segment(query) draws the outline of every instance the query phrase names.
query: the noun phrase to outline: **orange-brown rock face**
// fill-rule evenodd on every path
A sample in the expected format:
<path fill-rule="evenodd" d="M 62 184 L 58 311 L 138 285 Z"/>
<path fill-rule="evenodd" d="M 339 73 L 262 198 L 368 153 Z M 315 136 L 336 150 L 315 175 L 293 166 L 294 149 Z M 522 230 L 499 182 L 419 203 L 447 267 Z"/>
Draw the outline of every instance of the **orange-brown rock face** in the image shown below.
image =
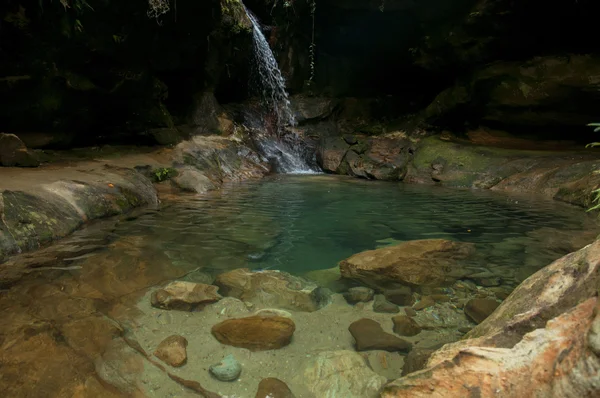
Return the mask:
<path fill-rule="evenodd" d="M 290 318 L 278 316 L 269 317 L 255 316 L 226 320 L 212 327 L 212 335 L 223 344 L 244 348 L 254 351 L 261 351 L 281 348 L 289 344 L 295 329 L 295 324 Z"/>
<path fill-rule="evenodd" d="M 367 285 L 377 288 L 384 288 L 396 284 L 414 286 L 439 286 L 454 282 L 457 277 L 461 276 L 461 267 L 459 261 L 467 258 L 474 253 L 474 245 L 469 243 L 456 242 L 440 239 L 410 241 L 397 245 L 358 253 L 340 262 L 340 269 L 343 277 L 357 280 Z"/>
<path fill-rule="evenodd" d="M 600 358 L 596 350 L 599 344 L 597 332 L 600 328 L 600 308 L 597 297 L 592 297 L 574 308 L 548 322 L 544 329 L 538 329 L 526 334 L 520 342 L 511 348 L 501 348 L 470 346 L 463 347 L 455 354 L 451 351 L 445 351 L 450 355 L 443 357 L 439 355 L 434 359 L 435 365 L 397 380 L 384 387 L 381 398 L 456 397 L 478 396 L 483 398 L 490 397 L 600 397 Z"/>

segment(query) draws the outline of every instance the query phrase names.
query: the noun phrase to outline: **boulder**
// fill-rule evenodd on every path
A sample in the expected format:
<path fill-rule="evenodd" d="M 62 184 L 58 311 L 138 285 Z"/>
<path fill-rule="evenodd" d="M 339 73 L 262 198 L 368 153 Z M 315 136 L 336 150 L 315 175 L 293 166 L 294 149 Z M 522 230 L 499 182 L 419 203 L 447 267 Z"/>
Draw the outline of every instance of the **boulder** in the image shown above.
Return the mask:
<path fill-rule="evenodd" d="M 466 316 L 476 323 L 479 324 L 485 320 L 489 316 L 498 308 L 499 304 L 496 300 L 488 299 L 476 298 L 468 301 L 465 305 L 464 310 Z"/>
<path fill-rule="evenodd" d="M 348 150 L 349 145 L 340 138 L 338 137 L 325 137 L 318 148 L 316 155 L 318 164 L 324 171 L 333 173 L 346 174 L 345 170 L 341 169 L 342 162 Z"/>
<path fill-rule="evenodd" d="M 597 298 L 593 297 L 548 322 L 545 328 L 537 329 L 525 335 L 522 340 L 511 348 L 496 348 L 473 345 L 463 347 L 458 351 L 447 351 L 432 362 L 433 358 L 429 360 L 428 368 L 393 381 L 384 387 L 381 394 L 381 398 L 409 398 L 430 397 L 433 390 L 438 397 L 478 396 L 483 397 L 547 397 L 551 398 L 574 397 L 594 397 L 600 395 L 600 385 L 597 380 L 600 369 L 600 358 L 594 351 L 589 337 L 593 328 L 600 324 L 600 307 L 597 303 Z"/>
<path fill-rule="evenodd" d="M 400 244 L 367 251 L 356 254 L 340 262 L 339 266 L 343 277 L 353 279 L 377 289 L 395 288 L 399 285 L 412 286 L 440 286 L 452 284 L 465 273 L 461 266 L 461 262 L 473 255 L 475 248 L 474 244 L 438 239 L 408 241 Z"/>
<path fill-rule="evenodd" d="M 211 331 L 214 337 L 223 344 L 248 349 L 252 351 L 259 351 L 277 349 L 288 345 L 291 341 L 295 328 L 294 322 L 289 317 L 273 316 L 266 317 L 260 316 L 250 316 L 250 317 L 231 319 L 224 321 L 214 326 Z"/>
<path fill-rule="evenodd" d="M 376 397 L 380 388 L 386 383 L 386 378 L 375 373 L 361 355 L 351 351 L 343 350 L 341 351 L 328 351 L 318 353 L 315 357 L 310 359 L 305 369 L 298 377 L 298 382 L 303 384 L 316 397 L 330 397 L 361 398 Z"/>
<path fill-rule="evenodd" d="M 254 398 L 296 398 L 292 392 L 289 388 L 286 383 L 276 378 L 265 378 L 259 383 L 257 392 Z"/>
<path fill-rule="evenodd" d="M 157 349 L 154 353 L 155 356 L 164 362 L 174 367 L 182 367 L 187 361 L 187 355 L 186 348 L 189 342 L 184 337 L 177 335 L 172 335 L 163 340 L 159 345 Z"/>
<path fill-rule="evenodd" d="M 244 268 L 224 273 L 217 276 L 215 283 L 224 295 L 237 298 L 244 301 L 267 307 L 272 307 L 298 311 L 315 311 L 329 304 L 331 300 L 331 292 L 327 289 L 321 288 L 314 283 L 288 273 L 273 270 L 259 271 L 254 272 Z"/>
<path fill-rule="evenodd" d="M 318 97 L 311 97 L 296 95 L 290 99 L 292 111 L 297 122 L 301 124 L 306 122 L 320 120 L 327 118 L 338 104 L 338 100 L 332 98 Z"/>
<path fill-rule="evenodd" d="M 379 323 L 373 320 L 365 318 L 359 320 L 354 322 L 349 326 L 349 330 L 356 342 L 356 351 L 381 350 L 392 352 L 400 351 L 403 352 L 407 352 L 411 350 L 412 344 L 406 341 L 384 331 Z"/>
<path fill-rule="evenodd" d="M 27 149 L 25 145 L 16 135 L 12 134 L 0 133 L 0 165 L 8 167 L 35 167 L 39 166 L 39 160 L 29 151 Z"/>
<path fill-rule="evenodd" d="M 177 281 L 173 281 L 163 288 L 159 289 L 152 293 L 151 300 L 152 306 L 164 309 L 173 309 L 185 311 L 201 310 L 208 304 L 214 303 L 223 298 L 217 293 L 218 287 L 216 286 L 199 283 Z"/>
<path fill-rule="evenodd" d="M 408 316 L 404 315 L 400 315 L 392 317 L 393 326 L 393 332 L 402 336 L 413 336 L 418 334 L 421 332 L 421 328 L 417 322 L 412 318 Z"/>

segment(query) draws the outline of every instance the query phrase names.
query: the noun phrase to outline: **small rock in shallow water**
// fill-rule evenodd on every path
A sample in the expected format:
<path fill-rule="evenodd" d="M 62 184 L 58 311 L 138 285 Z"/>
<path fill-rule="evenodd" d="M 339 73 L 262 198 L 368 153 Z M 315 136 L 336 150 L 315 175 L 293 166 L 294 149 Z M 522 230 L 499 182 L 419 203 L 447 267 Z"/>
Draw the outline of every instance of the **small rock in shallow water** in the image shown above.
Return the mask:
<path fill-rule="evenodd" d="M 406 341 L 384 331 L 379 323 L 371 319 L 364 318 L 354 322 L 349 326 L 349 330 L 356 342 L 356 351 L 383 350 L 393 352 L 399 351 L 406 352 L 410 351 L 412 347 L 412 344 Z"/>
<path fill-rule="evenodd" d="M 295 398 L 294 394 L 290 390 L 286 383 L 276 378 L 265 378 L 259 383 L 257 392 L 254 398 Z"/>
<path fill-rule="evenodd" d="M 402 371 L 402 376 L 421 370 L 425 368 L 428 360 L 431 355 L 435 350 L 429 348 L 413 349 L 404 359 L 404 365 Z"/>
<path fill-rule="evenodd" d="M 241 364 L 236 360 L 234 356 L 230 354 L 225 357 L 222 361 L 217 364 L 211 365 L 209 369 L 210 373 L 216 378 L 221 381 L 233 381 L 237 379 L 241 373 L 242 369 Z"/>
<path fill-rule="evenodd" d="M 347 290 L 349 291 L 343 294 L 343 295 L 346 300 L 349 304 L 355 304 L 359 302 L 367 302 L 373 299 L 374 295 L 374 290 L 366 287 L 353 287 Z"/>
<path fill-rule="evenodd" d="M 202 309 L 206 305 L 216 302 L 222 298 L 217 292 L 218 287 L 206 284 L 180 281 L 175 281 L 170 283 L 162 289 L 159 289 L 152 294 L 151 299 L 152 306 L 164 309 L 173 309 L 187 311 Z"/>
<path fill-rule="evenodd" d="M 393 323 L 394 325 L 393 329 L 394 333 L 398 334 L 402 336 L 413 336 L 418 334 L 421 332 L 421 328 L 417 322 L 413 319 L 405 315 L 399 315 L 392 318 Z"/>
<path fill-rule="evenodd" d="M 413 308 L 409 307 L 405 307 L 404 310 L 407 316 L 412 317 L 416 316 L 417 314 L 415 310 Z"/>
<path fill-rule="evenodd" d="M 390 302 L 400 306 L 406 306 L 414 304 L 414 299 L 412 291 L 409 287 L 404 287 L 391 290 L 386 290 L 384 293 L 385 298 Z"/>
<path fill-rule="evenodd" d="M 420 301 L 413 305 L 413 309 L 418 311 L 432 306 L 436 304 L 435 303 L 434 299 L 429 296 L 423 296 Z"/>
<path fill-rule="evenodd" d="M 249 317 L 226 320 L 214 326 L 211 331 L 215 338 L 223 344 L 244 348 L 254 351 L 259 351 L 277 349 L 287 345 L 291 342 L 292 336 L 295 330 L 295 324 L 290 318 L 278 316 L 265 317 L 261 316 L 251 316 Z"/>
<path fill-rule="evenodd" d="M 465 305 L 464 310 L 465 315 L 476 323 L 479 324 L 495 311 L 494 310 L 500 305 L 497 301 L 489 299 L 473 299 L 468 301 Z"/>
<path fill-rule="evenodd" d="M 187 355 L 186 348 L 188 344 L 187 340 L 183 337 L 178 335 L 172 335 L 163 340 L 159 345 L 154 354 L 155 356 L 164 362 L 174 367 L 182 367 L 187 361 Z"/>
<path fill-rule="evenodd" d="M 380 294 L 381 295 L 375 295 L 373 306 L 373 311 L 380 313 L 398 313 L 400 308 L 396 305 L 386 300 L 384 296 Z"/>

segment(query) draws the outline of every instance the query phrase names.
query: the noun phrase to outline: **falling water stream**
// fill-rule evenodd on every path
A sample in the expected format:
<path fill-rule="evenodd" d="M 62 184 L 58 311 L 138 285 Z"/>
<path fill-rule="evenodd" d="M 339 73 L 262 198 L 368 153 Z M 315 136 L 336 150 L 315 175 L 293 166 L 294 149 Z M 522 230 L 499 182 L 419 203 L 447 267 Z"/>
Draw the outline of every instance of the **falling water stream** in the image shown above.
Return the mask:
<path fill-rule="evenodd" d="M 301 149 L 302 141 L 298 135 L 286 127 L 297 125 L 285 86 L 285 82 L 272 51 L 263 33 L 256 17 L 244 6 L 245 11 L 253 26 L 253 52 L 252 71 L 256 76 L 259 86 L 257 90 L 262 100 L 269 117 L 273 118 L 275 134 L 264 134 L 254 139 L 262 154 L 270 160 L 277 172 L 293 174 L 313 174 L 319 172 L 318 167 L 311 165 L 310 159 L 306 159 Z"/>

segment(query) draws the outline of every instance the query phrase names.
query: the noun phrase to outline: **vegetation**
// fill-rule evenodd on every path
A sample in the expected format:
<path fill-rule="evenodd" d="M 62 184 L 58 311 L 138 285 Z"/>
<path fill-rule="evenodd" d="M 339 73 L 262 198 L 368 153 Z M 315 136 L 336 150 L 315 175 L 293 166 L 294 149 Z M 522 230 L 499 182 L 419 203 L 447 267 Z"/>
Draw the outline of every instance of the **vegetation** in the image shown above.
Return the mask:
<path fill-rule="evenodd" d="M 152 171 L 152 177 L 155 182 L 162 182 L 167 180 L 173 177 L 177 176 L 178 172 L 173 168 L 158 168 Z"/>
<path fill-rule="evenodd" d="M 600 188 L 597 188 L 591 192 L 593 197 L 592 202 L 593 206 L 588 209 L 587 212 L 600 209 Z M 588 126 L 593 127 L 594 127 L 594 132 L 600 132 L 600 123 L 589 123 Z M 586 148 L 591 147 L 595 147 L 600 146 L 600 142 L 593 142 L 586 145 Z M 600 172 L 597 169 L 596 173 Z"/>

